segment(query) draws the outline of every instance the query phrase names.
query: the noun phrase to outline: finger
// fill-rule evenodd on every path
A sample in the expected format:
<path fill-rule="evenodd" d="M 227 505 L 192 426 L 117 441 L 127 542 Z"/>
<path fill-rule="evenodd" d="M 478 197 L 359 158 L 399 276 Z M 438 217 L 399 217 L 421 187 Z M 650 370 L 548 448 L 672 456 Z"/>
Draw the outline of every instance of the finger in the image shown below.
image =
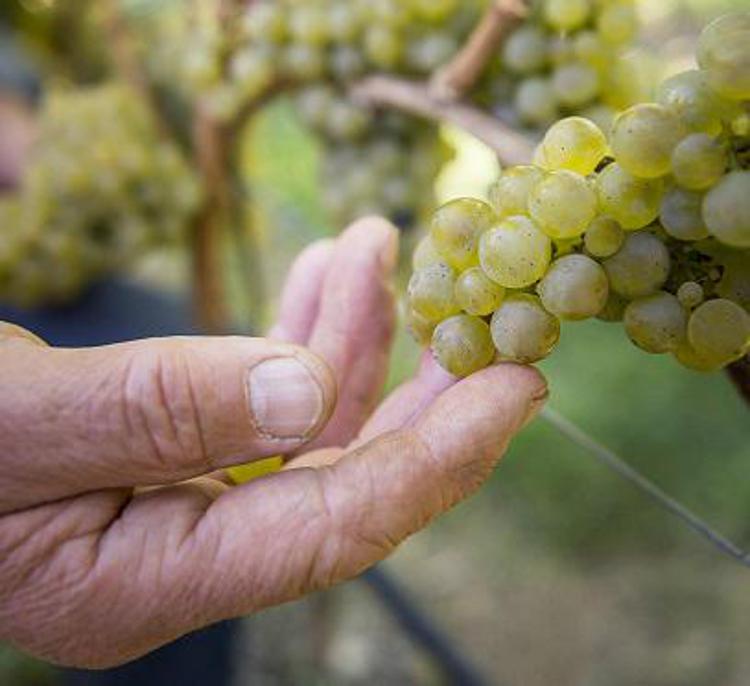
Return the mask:
<path fill-rule="evenodd" d="M 147 341 L 87 350 L 63 350 L 24 345 L 0 354 L 0 513 L 94 489 L 172 483 L 232 465 L 295 450 L 315 436 L 325 424 L 335 404 L 335 382 L 325 362 L 300 347 L 260 339 L 228 338 L 204 339 L 188 338 Z"/>
<path fill-rule="evenodd" d="M 0 343 L 9 342 L 22 342 L 33 343 L 40 346 L 46 346 L 45 342 L 35 334 L 19 326 L 8 322 L 0 321 Z"/>
<path fill-rule="evenodd" d="M 273 338 L 305 346 L 311 334 L 319 312 L 321 294 L 325 278 L 333 257 L 335 242 L 331 239 L 318 241 L 302 252 L 293 265 L 287 278 L 282 295 L 277 322 L 268 335 Z"/>
<path fill-rule="evenodd" d="M 357 435 L 379 399 L 387 372 L 395 318 L 394 298 L 391 283 L 398 253 L 398 231 L 384 219 L 368 218 L 356 223 L 339 238 L 324 282 L 319 313 L 308 346 L 330 364 L 338 383 L 339 399 L 335 413 L 324 431 L 312 446 L 346 445 Z"/>

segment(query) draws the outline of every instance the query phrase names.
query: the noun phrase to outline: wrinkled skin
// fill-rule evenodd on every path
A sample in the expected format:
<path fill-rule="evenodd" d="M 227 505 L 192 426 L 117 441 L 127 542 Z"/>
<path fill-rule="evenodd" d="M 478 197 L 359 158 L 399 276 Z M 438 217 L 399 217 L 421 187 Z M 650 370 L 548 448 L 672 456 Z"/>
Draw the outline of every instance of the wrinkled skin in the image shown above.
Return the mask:
<path fill-rule="evenodd" d="M 532 418 L 546 397 L 546 385 L 536 370 L 501 364 L 458 383 L 425 358 L 415 376 L 377 407 L 386 373 L 394 322 L 392 279 L 398 244 L 396 231 L 380 219 L 366 219 L 335 240 L 315 244 L 301 255 L 292 270 L 282 298 L 279 320 L 268 339 L 167 339 L 83 350 L 53 350 L 14 326 L 0 327 L 0 638 L 46 660 L 80 667 L 105 668 L 131 660 L 187 632 L 222 619 L 251 613 L 350 578 L 387 556 L 404 539 L 472 493 L 486 480 L 513 434 Z M 289 355 L 303 361 L 315 376 L 324 397 L 321 419 L 304 437 L 278 441 L 256 431 L 240 381 L 258 361 Z M 230 488 L 222 468 L 279 453 L 291 456 L 284 471 L 239 487 Z"/>

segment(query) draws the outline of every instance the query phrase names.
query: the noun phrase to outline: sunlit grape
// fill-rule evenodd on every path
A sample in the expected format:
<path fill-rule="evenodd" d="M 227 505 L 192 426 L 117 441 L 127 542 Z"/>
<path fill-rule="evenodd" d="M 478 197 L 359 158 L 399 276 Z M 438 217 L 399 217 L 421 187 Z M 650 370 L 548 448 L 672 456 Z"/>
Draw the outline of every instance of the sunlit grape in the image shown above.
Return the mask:
<path fill-rule="evenodd" d="M 507 298 L 493 316 L 490 325 L 493 342 L 501 359 L 525 364 L 537 362 L 547 357 L 558 343 L 560 336 L 560 323 L 557 318 L 545 310 L 538 297 L 526 294 L 514 294 Z"/>
<path fill-rule="evenodd" d="M 497 216 L 502 219 L 513 215 L 526 214 L 528 210 L 528 200 L 531 190 L 543 177 L 543 172 L 535 166 L 523 165 L 504 170 L 499 180 L 493 184 L 489 192 L 489 200 Z"/>
<path fill-rule="evenodd" d="M 600 129 L 590 121 L 581 117 L 569 117 L 554 124 L 547 132 L 541 144 L 546 169 L 556 170 L 565 169 L 576 172 L 585 176 L 593 172 L 602 159 L 607 153 L 608 147 L 606 138 Z"/>
<path fill-rule="evenodd" d="M 489 326 L 480 318 L 468 315 L 458 315 L 443 321 L 435 328 L 432 339 L 432 350 L 439 364 L 450 373 L 458 377 L 464 377 L 476 372 L 488 366 L 494 358 L 495 352 Z"/>
<path fill-rule="evenodd" d="M 487 316 L 493 313 L 501 303 L 505 295 L 505 289 L 487 277 L 481 268 L 475 267 L 464 271 L 456 281 L 455 290 L 456 301 L 463 311 L 469 314 L 479 316 Z"/>
<path fill-rule="evenodd" d="M 745 170 L 728 173 L 705 197 L 703 207 L 703 218 L 710 233 L 724 243 L 737 248 L 750 248 L 750 171 Z"/>
<path fill-rule="evenodd" d="M 409 283 L 408 290 L 409 302 L 412 309 L 427 320 L 436 322 L 458 313 L 460 309 L 456 302 L 454 292 L 456 274 L 449 266 L 443 263 L 436 263 L 414 272 Z"/>
<path fill-rule="evenodd" d="M 590 11 L 590 7 L 589 0 L 543 0 L 543 11 L 544 17 L 547 22 L 552 28 L 562 30 L 570 30 L 575 29 L 583 25 L 589 17 Z"/>
<path fill-rule="evenodd" d="M 699 64 L 706 72 L 712 88 L 725 97 L 740 101 L 750 99 L 750 36 L 750 10 L 721 16 L 704 29 L 699 40 L 697 56 Z"/>
<path fill-rule="evenodd" d="M 622 228 L 617 221 L 607 216 L 599 216 L 589 225 L 584 236 L 584 244 L 588 253 L 597 258 L 605 258 L 614 255 L 622 246 L 625 240 L 625 234 Z"/>
<path fill-rule="evenodd" d="M 637 178 L 629 173 L 618 164 L 614 163 L 609 165 L 598 175 L 597 182 L 598 195 L 601 208 L 605 213 L 617 220 L 624 229 L 629 230 L 639 229 L 648 225 L 658 217 L 664 188 L 662 180 L 658 179 L 645 179 Z"/>
<path fill-rule="evenodd" d="M 579 320 L 593 317 L 599 314 L 606 304 L 609 296 L 609 285 L 606 274 L 600 265 L 590 258 L 579 254 L 572 254 L 556 260 L 538 286 L 537 291 L 546 310 L 563 320 Z"/>
<path fill-rule="evenodd" d="M 672 172 L 677 183 L 685 188 L 693 190 L 705 190 L 717 183 L 725 172 L 728 162 L 728 156 L 724 145 L 706 134 L 698 133 L 686 137 L 674 149 L 671 160 Z"/>
<path fill-rule="evenodd" d="M 480 236 L 493 224 L 495 217 L 491 207 L 482 201 L 466 198 L 462 198 L 443 205 L 433 216 L 431 226 L 431 236 L 434 247 L 444 258 L 446 262 L 459 271 L 478 264 L 478 244 Z"/>
<path fill-rule="evenodd" d="M 579 236 L 584 232 L 596 215 L 597 209 L 597 197 L 594 189 L 582 175 L 566 170 L 549 173 L 535 185 L 530 194 L 528 207 L 530 216 L 545 233 L 552 238 L 559 239 L 573 238 Z"/>

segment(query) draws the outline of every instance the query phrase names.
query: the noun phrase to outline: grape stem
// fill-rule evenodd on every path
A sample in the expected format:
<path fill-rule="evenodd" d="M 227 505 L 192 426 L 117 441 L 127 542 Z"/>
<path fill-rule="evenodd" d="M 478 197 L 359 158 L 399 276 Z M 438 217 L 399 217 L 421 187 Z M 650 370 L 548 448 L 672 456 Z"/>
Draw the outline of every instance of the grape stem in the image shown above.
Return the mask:
<path fill-rule="evenodd" d="M 747 355 L 739 361 L 731 365 L 727 370 L 730 378 L 737 388 L 740 394 L 750 407 L 750 355 Z"/>
<path fill-rule="evenodd" d="M 472 90 L 509 33 L 528 15 L 529 8 L 527 0 L 496 0 L 486 10 L 464 45 L 454 57 L 434 74 L 430 86 L 432 94 L 436 99 L 446 102 L 455 102 Z"/>
<path fill-rule="evenodd" d="M 488 114 L 473 106 L 458 102 L 446 102 L 436 97 L 430 85 L 422 82 L 411 81 L 386 75 L 374 75 L 363 79 L 353 85 L 350 92 L 353 99 L 366 106 L 395 108 L 413 115 L 441 123 L 450 123 L 475 136 L 493 150 L 505 165 L 528 164 L 533 155 L 533 143 L 527 137 Z"/>

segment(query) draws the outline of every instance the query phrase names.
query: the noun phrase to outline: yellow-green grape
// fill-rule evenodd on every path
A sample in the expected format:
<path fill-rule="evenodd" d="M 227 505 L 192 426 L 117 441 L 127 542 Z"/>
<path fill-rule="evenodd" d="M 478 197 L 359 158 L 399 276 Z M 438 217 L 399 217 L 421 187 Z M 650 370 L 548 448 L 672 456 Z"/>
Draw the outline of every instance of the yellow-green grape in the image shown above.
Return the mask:
<path fill-rule="evenodd" d="M 669 108 L 656 104 L 641 104 L 630 108 L 616 118 L 613 127 L 611 139 L 611 147 L 614 155 L 620 165 L 631 174 L 640 178 L 651 179 L 666 175 L 670 172 L 672 152 L 685 133 L 680 120 Z"/>
<path fill-rule="evenodd" d="M 589 0 L 544 0 L 543 9 L 544 18 L 548 25 L 554 29 L 564 31 L 568 31 L 576 29 L 583 25 L 588 19 L 590 15 L 590 7 Z"/>
<path fill-rule="evenodd" d="M 444 259 L 436 249 L 431 237 L 428 233 L 420 240 L 415 249 L 412 258 L 412 268 L 416 271 L 437 263 L 442 263 Z"/>
<path fill-rule="evenodd" d="M 512 33 L 504 43 L 502 55 L 502 63 L 511 71 L 518 74 L 525 74 L 538 71 L 545 66 L 547 59 L 547 38 L 545 34 L 539 27 L 529 24 L 521 27 Z"/>
<path fill-rule="evenodd" d="M 569 117 L 554 124 L 547 132 L 541 144 L 543 151 L 543 157 L 546 169 L 559 170 L 566 169 L 585 176 L 593 172 L 607 153 L 608 147 L 606 138 L 600 129 L 589 120 L 581 117 Z"/>
<path fill-rule="evenodd" d="M 419 345 L 426 346 L 430 344 L 436 323 L 426 318 L 414 310 L 409 306 L 406 311 L 405 319 L 407 328 L 412 337 Z"/>
<path fill-rule="evenodd" d="M 459 7 L 459 0 L 412 0 L 413 9 L 419 18 L 432 23 L 441 23 L 448 19 Z"/>
<path fill-rule="evenodd" d="M 744 170 L 737 170 L 728 174 L 714 187 L 706 194 L 703 205 L 703 218 L 710 233 L 724 244 L 737 248 L 750 248 L 750 171 Z"/>
<path fill-rule="evenodd" d="M 563 105 L 570 108 L 579 108 L 594 100 L 599 93 L 600 87 L 600 80 L 597 71 L 592 67 L 582 62 L 573 62 L 557 67 L 552 76 L 552 87 L 558 101 Z"/>
<path fill-rule="evenodd" d="M 591 258 L 580 254 L 571 254 L 556 260 L 538 286 L 537 291 L 546 310 L 562 320 L 582 320 L 598 315 L 607 303 L 609 292 L 609 283 L 603 268 Z"/>
<path fill-rule="evenodd" d="M 599 71 L 606 69 L 611 60 L 612 49 L 602 41 L 601 37 L 596 32 L 589 30 L 585 30 L 578 33 L 573 40 L 574 55 L 581 61 Z"/>
<path fill-rule="evenodd" d="M 677 187 L 674 187 L 665 194 L 662 201 L 660 212 L 660 222 L 667 233 L 673 237 L 683 241 L 692 241 L 701 240 L 708 237 L 709 233 L 702 216 L 703 198 L 702 194 Z"/>
<path fill-rule="evenodd" d="M 420 38 L 413 39 L 408 43 L 405 60 L 407 67 L 423 73 L 429 73 L 446 63 L 457 51 L 459 47 L 456 40 L 451 34 L 444 32 L 428 34 Z"/>
<path fill-rule="evenodd" d="M 286 22 L 285 9 L 278 3 L 273 0 L 254 3 L 246 12 L 243 22 L 243 27 L 249 38 L 256 42 L 265 41 L 279 44 L 283 42 L 287 36 L 288 27 Z"/>
<path fill-rule="evenodd" d="M 609 131 L 617 114 L 616 110 L 610 106 L 602 103 L 598 103 L 588 107 L 581 111 L 581 116 L 589 120 L 597 126 L 602 131 Z"/>
<path fill-rule="evenodd" d="M 705 293 L 703 287 L 698 283 L 694 281 L 689 281 L 682 284 L 677 291 L 677 298 L 682 305 L 688 310 L 694 309 L 704 301 L 705 297 Z"/>
<path fill-rule="evenodd" d="M 546 126 L 555 120 L 559 116 L 558 99 L 549 80 L 541 77 L 536 77 L 523 80 L 516 92 L 514 100 L 514 107 L 522 122 L 535 126 Z"/>
<path fill-rule="evenodd" d="M 552 238 L 559 239 L 574 238 L 583 234 L 597 213 L 597 195 L 591 184 L 582 175 L 566 170 L 547 173 L 542 180 L 534 186 L 530 194 L 528 207 L 530 216 L 545 233 Z"/>
<path fill-rule="evenodd" d="M 292 39 L 299 43 L 319 47 L 324 45 L 329 39 L 327 10 L 320 6 L 311 3 L 297 6 L 288 14 L 289 28 Z"/>
<path fill-rule="evenodd" d="M 734 253 L 724 261 L 724 272 L 721 280 L 716 288 L 717 295 L 735 302 L 750 312 L 750 253 L 745 251 Z"/>
<path fill-rule="evenodd" d="M 495 220 L 493 210 L 488 204 L 476 199 L 462 198 L 446 203 L 434 213 L 431 224 L 431 234 L 433 245 L 449 265 L 460 271 L 478 264 L 478 241 L 482 233 L 492 226 Z"/>
<path fill-rule="evenodd" d="M 573 61 L 576 57 L 576 52 L 574 43 L 569 34 L 555 34 L 549 39 L 548 46 L 548 56 L 549 60 L 553 65 L 558 66 Z"/>
<path fill-rule="evenodd" d="M 502 219 L 513 215 L 528 214 L 528 198 L 533 187 L 542 179 L 544 174 L 538 167 L 530 165 L 521 165 L 503 171 L 499 180 L 492 185 L 489 191 L 489 200 L 497 216 Z"/>
<path fill-rule="evenodd" d="M 709 85 L 706 73 L 699 70 L 689 70 L 672 76 L 660 84 L 657 94 L 657 99 L 660 104 L 668 108 L 677 115 L 688 130 L 715 136 L 722 132 L 722 122 L 730 117 L 733 110 L 732 105 L 716 93 Z"/>
<path fill-rule="evenodd" d="M 501 359 L 524 364 L 535 363 L 547 357 L 552 351 L 559 341 L 561 329 L 559 320 L 544 309 L 538 297 L 527 294 L 515 294 L 508 297 L 492 317 L 490 328 L 494 344 Z"/>
<path fill-rule="evenodd" d="M 610 257 L 619 251 L 625 240 L 625 233 L 619 223 L 611 217 L 605 216 L 596 217 L 586 230 L 584 237 L 584 245 L 588 253 L 597 258 L 605 258 Z"/>
<path fill-rule="evenodd" d="M 328 10 L 328 30 L 332 39 L 340 43 L 350 43 L 356 40 L 364 24 L 363 15 L 361 8 L 357 3 L 350 0 L 340 0 L 332 4 Z"/>
<path fill-rule="evenodd" d="M 682 187 L 693 190 L 705 190 L 716 184 L 724 174 L 728 164 L 728 156 L 725 147 L 718 141 L 704 133 L 696 133 L 688 136 L 679 143 L 673 151 L 671 160 L 672 172 L 676 182 Z"/>
<path fill-rule="evenodd" d="M 514 216 L 503 220 L 494 227 L 484 233 L 480 238 L 479 251 L 480 262 L 483 270 L 493 281 L 505 288 L 518 289 L 532 285 L 544 276 L 551 261 L 552 245 L 550 238 L 542 232 L 532 220 L 524 216 Z"/>
<path fill-rule="evenodd" d="M 281 69 L 290 78 L 304 81 L 318 78 L 325 72 L 325 58 L 324 53 L 319 47 L 302 43 L 294 43 L 285 47 L 281 57 Z"/>
<path fill-rule="evenodd" d="M 675 351 L 686 341 L 688 316 L 686 310 L 677 298 L 671 294 L 663 291 L 652 295 L 637 299 L 630 303 L 625 310 L 624 323 L 626 331 L 631 340 L 640 348 L 650 353 L 659 354 Z"/>
<path fill-rule="evenodd" d="M 335 140 L 352 140 L 362 136 L 366 132 L 371 121 L 371 116 L 369 111 L 356 105 L 348 100 L 340 99 L 335 99 L 331 104 L 325 126 L 326 133 Z"/>
<path fill-rule="evenodd" d="M 263 477 L 280 471 L 284 465 L 283 457 L 277 456 L 256 461 L 245 465 L 241 465 L 228 468 L 227 472 L 235 485 L 242 485 Z"/>
<path fill-rule="evenodd" d="M 602 39 L 610 44 L 621 45 L 631 42 L 636 37 L 639 27 L 639 22 L 636 10 L 632 2 L 612 2 L 603 7 L 598 15 L 596 24 L 597 30 Z"/>
<path fill-rule="evenodd" d="M 255 98 L 268 88 L 274 80 L 275 74 L 275 68 L 271 53 L 265 50 L 248 48 L 237 53 L 231 62 L 230 69 L 233 83 L 241 90 L 244 97 Z"/>
<path fill-rule="evenodd" d="M 411 308 L 427 320 L 438 321 L 458 313 L 460 309 L 455 300 L 454 290 L 456 277 L 455 273 L 448 265 L 441 263 L 436 263 L 414 272 L 408 285 L 408 295 Z"/>
<path fill-rule="evenodd" d="M 440 365 L 451 374 L 460 378 L 468 376 L 488 366 L 494 358 L 495 352 L 489 327 L 486 322 L 478 317 L 462 314 L 442 321 L 434 330 L 431 348 L 434 355 Z"/>
<path fill-rule="evenodd" d="M 455 290 L 456 301 L 463 311 L 471 315 L 480 316 L 487 316 L 493 313 L 500 305 L 505 295 L 505 289 L 487 277 L 481 268 L 474 267 L 463 272 L 456 281 Z"/>
<path fill-rule="evenodd" d="M 670 254 L 664 243 L 651 233 L 644 231 L 627 235 L 624 245 L 618 253 L 604 261 L 603 265 L 613 291 L 625 298 L 631 300 L 656 293 L 663 287 L 669 276 L 671 265 Z"/>
<path fill-rule="evenodd" d="M 704 373 L 713 373 L 719 371 L 725 366 L 726 362 L 699 353 L 686 341 L 674 351 L 675 359 L 684 367 L 693 371 Z"/>
<path fill-rule="evenodd" d="M 644 179 L 635 177 L 616 163 L 611 163 L 597 176 L 597 188 L 600 206 L 603 212 L 613 217 L 625 230 L 636 230 L 651 224 L 659 215 L 662 196 L 664 191 L 664 185 L 662 179 Z"/>
<path fill-rule="evenodd" d="M 404 28 L 412 21 L 410 3 L 406 3 L 399 0 L 370 0 L 366 3 L 367 11 L 374 24 L 380 24 L 394 28 Z"/>
<path fill-rule="evenodd" d="M 699 40 L 697 55 L 699 65 L 706 71 L 711 87 L 725 97 L 738 101 L 750 99 L 750 23 L 750 11 L 742 11 L 720 17 L 703 30 Z"/>
<path fill-rule="evenodd" d="M 630 302 L 610 289 L 608 300 L 604 307 L 597 315 L 598 320 L 609 323 L 618 323 L 623 321 L 625 310 Z"/>
<path fill-rule="evenodd" d="M 378 67 L 385 69 L 390 69 L 396 67 L 402 57 L 403 42 L 397 30 L 380 25 L 373 25 L 368 28 L 365 34 L 364 48 L 369 59 Z"/>
<path fill-rule="evenodd" d="M 724 299 L 715 299 L 705 302 L 692 312 L 688 326 L 688 335 L 689 343 L 695 351 L 709 359 L 726 364 L 743 356 L 747 352 L 750 345 L 750 315 L 741 307 L 732 301 Z"/>
<path fill-rule="evenodd" d="M 641 53 L 634 51 L 620 57 L 614 61 L 602 76 L 601 98 L 605 104 L 617 110 L 622 110 L 640 102 L 648 101 L 653 87 L 653 77 L 651 73 L 653 67 Z"/>

